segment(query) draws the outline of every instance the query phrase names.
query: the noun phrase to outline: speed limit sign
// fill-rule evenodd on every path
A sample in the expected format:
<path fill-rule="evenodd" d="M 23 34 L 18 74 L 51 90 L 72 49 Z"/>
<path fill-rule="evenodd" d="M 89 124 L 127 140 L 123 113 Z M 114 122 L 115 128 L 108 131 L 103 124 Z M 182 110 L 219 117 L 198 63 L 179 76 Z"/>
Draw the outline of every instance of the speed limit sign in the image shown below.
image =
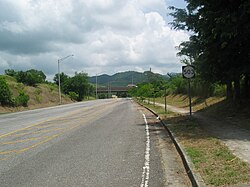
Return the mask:
<path fill-rule="evenodd" d="M 188 79 L 193 78 L 194 78 L 195 74 L 194 66 L 189 65 L 187 66 L 182 66 L 182 73 L 183 77 Z"/>

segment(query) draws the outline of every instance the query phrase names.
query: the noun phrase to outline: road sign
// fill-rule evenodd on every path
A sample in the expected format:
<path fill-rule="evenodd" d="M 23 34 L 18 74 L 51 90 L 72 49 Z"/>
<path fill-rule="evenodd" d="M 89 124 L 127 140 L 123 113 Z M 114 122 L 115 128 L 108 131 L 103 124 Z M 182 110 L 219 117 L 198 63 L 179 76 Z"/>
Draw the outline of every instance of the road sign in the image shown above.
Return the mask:
<path fill-rule="evenodd" d="M 194 78 L 195 75 L 194 66 L 189 65 L 187 66 L 182 66 L 182 72 L 183 78 L 185 78 L 189 79 Z"/>

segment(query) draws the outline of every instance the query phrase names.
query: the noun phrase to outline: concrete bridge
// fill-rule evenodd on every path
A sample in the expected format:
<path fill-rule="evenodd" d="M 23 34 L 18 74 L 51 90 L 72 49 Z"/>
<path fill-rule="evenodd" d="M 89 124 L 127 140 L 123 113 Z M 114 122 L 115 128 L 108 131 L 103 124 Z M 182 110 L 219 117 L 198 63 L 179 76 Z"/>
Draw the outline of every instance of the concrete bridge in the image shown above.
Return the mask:
<path fill-rule="evenodd" d="M 108 96 L 106 97 L 112 97 L 110 96 L 115 95 L 119 97 L 127 97 L 127 94 L 128 90 L 132 87 L 114 87 L 110 86 L 112 87 L 99 87 L 97 90 L 98 95 L 100 94 L 104 94 Z"/>

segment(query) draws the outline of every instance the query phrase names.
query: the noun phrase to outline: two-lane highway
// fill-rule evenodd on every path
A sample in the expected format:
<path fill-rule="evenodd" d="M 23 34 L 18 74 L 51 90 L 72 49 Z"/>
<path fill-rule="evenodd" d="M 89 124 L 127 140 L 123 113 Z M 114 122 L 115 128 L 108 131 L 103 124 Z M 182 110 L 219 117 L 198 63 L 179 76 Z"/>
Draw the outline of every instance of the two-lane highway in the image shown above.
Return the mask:
<path fill-rule="evenodd" d="M 165 137 L 159 140 L 161 128 L 154 125 L 155 120 L 152 115 L 128 99 L 111 99 L 109 100 L 101 100 L 79 103 L 10 114 L 0 116 L 0 182 L 1 186 L 170 186 L 176 184 L 183 186 L 188 186 L 181 164 L 174 156 L 167 158 L 162 149 L 170 150 L 175 154 L 171 147 L 167 147 L 162 141 Z M 168 164 L 174 164 L 177 170 L 169 173 L 166 168 Z M 173 178 L 171 182 L 168 178 Z M 173 167 L 169 167 L 173 171 Z"/>

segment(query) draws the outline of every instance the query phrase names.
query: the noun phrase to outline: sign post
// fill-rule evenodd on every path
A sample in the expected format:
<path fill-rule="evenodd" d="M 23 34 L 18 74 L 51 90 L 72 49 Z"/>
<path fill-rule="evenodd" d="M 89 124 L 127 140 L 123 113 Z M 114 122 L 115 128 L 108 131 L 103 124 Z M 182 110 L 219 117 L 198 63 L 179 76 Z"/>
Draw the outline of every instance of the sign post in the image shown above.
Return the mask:
<path fill-rule="evenodd" d="M 190 110 L 189 114 L 191 117 L 192 113 L 192 107 L 191 94 L 191 90 L 190 79 L 188 79 L 188 88 L 189 102 L 189 112 Z"/>
<path fill-rule="evenodd" d="M 166 96 L 166 86 L 165 89 L 165 103 L 164 101 L 165 105 L 165 113 L 167 113 L 167 109 Z"/>
<path fill-rule="evenodd" d="M 191 95 L 191 87 L 190 82 L 191 78 L 194 78 L 195 76 L 194 66 L 189 65 L 187 66 L 182 66 L 182 72 L 183 78 L 189 79 L 188 80 L 188 87 L 189 103 L 189 111 L 190 111 L 189 113 L 191 117 L 192 114 L 192 110 Z"/>

